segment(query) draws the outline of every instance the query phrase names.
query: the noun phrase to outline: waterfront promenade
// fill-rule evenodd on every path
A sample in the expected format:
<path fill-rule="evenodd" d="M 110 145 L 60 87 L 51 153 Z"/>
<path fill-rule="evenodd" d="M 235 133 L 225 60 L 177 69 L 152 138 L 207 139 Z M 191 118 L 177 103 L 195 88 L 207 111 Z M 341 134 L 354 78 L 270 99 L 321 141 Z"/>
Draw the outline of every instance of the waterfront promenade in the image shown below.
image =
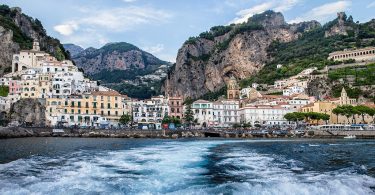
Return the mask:
<path fill-rule="evenodd" d="M 34 128 L 12 127 L 2 127 L 0 130 L 0 138 L 40 137 L 85 137 L 90 138 L 94 137 L 111 138 L 158 138 L 167 139 L 207 137 L 236 138 L 312 138 L 342 138 L 348 135 L 354 135 L 358 138 L 375 139 L 375 131 L 365 131 L 361 130 L 355 131 L 334 131 L 312 130 L 299 131 L 289 130 L 277 130 L 247 129 L 197 129 L 175 130 L 149 130 L 127 129 L 61 129 L 61 132 L 54 132 L 52 128 Z"/>

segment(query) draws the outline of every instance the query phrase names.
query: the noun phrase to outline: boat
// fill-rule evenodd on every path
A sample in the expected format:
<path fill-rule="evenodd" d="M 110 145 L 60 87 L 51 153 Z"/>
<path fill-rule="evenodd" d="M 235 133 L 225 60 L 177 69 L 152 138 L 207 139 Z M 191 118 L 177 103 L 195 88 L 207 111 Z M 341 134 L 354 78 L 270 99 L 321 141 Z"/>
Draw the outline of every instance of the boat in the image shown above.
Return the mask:
<path fill-rule="evenodd" d="M 356 139 L 356 136 L 354 135 L 348 135 L 343 138 L 345 139 Z"/>

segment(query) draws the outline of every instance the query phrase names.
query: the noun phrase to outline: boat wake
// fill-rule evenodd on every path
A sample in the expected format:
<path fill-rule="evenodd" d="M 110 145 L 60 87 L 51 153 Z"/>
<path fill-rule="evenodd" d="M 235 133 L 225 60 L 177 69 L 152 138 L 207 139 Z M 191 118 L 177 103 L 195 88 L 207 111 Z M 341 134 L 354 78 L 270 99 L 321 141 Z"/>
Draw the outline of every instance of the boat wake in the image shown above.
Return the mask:
<path fill-rule="evenodd" d="M 95 194 L 99 193 L 108 194 L 349 194 L 372 194 L 375 183 L 375 178 L 360 173 L 355 167 L 325 172 L 307 170 L 301 161 L 286 158 L 280 155 L 261 154 L 255 150 L 231 147 L 231 141 L 199 141 L 183 142 L 176 141 L 116 151 L 90 151 L 84 150 L 58 157 L 34 156 L 30 158 L 17 160 L 9 163 L 0 165 L 0 194 Z M 363 165 L 359 167 L 366 169 Z"/>

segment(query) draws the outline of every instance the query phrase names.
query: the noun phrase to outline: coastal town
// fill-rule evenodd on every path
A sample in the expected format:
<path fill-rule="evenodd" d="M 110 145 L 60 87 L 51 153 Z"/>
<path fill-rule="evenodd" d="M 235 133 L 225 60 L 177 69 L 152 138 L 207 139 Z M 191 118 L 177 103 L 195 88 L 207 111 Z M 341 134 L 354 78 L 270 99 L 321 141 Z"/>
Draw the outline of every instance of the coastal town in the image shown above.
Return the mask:
<path fill-rule="evenodd" d="M 255 82 L 250 86 L 241 89 L 236 79 L 232 76 L 227 83 L 227 94 L 215 101 L 211 101 L 200 99 L 192 100 L 182 94 L 179 96 L 161 95 L 142 100 L 134 99 L 107 87 L 102 86 L 96 81 L 85 78 L 84 74 L 69 60 L 59 61 L 54 57 L 40 49 L 38 41 L 34 41 L 32 50 L 23 50 L 13 55 L 12 66 L 12 72 L 5 75 L 0 79 L 0 86 L 8 92 L 0 100 L 0 108 L 3 115 L 14 112 L 13 104 L 20 100 L 31 99 L 38 101 L 43 106 L 45 117 L 45 127 L 64 128 L 70 127 L 79 128 L 106 129 L 133 128 L 138 129 L 172 129 L 189 127 L 193 129 L 222 128 L 231 129 L 256 127 L 297 128 L 299 123 L 308 126 L 314 125 L 335 124 L 347 125 L 360 124 L 369 129 L 374 122 L 374 102 L 370 99 L 363 98 L 359 99 L 350 98 L 343 87 L 339 98 L 308 96 L 306 92 L 309 82 L 313 79 L 326 76 L 329 69 L 328 67 L 322 70 L 315 68 L 308 68 L 289 78 L 275 81 L 273 86 Z M 356 50 L 347 50 L 330 54 L 329 59 L 337 61 L 350 59 L 360 62 L 370 62 L 375 60 L 375 47 L 369 47 Z M 21 120 L 9 122 L 8 126 L 36 126 L 34 114 L 31 112 Z M 341 108 L 352 107 L 369 108 L 362 112 L 354 112 L 349 115 L 344 112 L 338 112 Z M 320 113 L 322 117 L 315 116 L 292 117 L 293 113 Z M 276 68 L 284 67 L 280 64 Z"/>

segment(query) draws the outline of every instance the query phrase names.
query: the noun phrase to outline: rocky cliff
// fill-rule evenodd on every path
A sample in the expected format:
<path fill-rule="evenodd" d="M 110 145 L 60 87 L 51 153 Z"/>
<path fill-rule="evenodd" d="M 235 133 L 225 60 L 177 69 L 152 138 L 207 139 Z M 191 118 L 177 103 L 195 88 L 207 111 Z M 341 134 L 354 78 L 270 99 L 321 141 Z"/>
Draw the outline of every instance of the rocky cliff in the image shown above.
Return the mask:
<path fill-rule="evenodd" d="M 21 99 L 12 105 L 9 114 L 9 118 L 11 119 L 11 123 L 17 123 L 21 125 L 42 126 L 44 126 L 46 121 L 45 116 L 45 106 L 40 102 L 36 99 Z"/>
<path fill-rule="evenodd" d="M 70 44 L 63 44 L 63 46 L 67 52 L 69 52 L 72 58 L 73 58 L 79 54 L 83 51 L 85 50 L 81 47 L 77 45 L 69 43 Z"/>
<path fill-rule="evenodd" d="M 124 42 L 117 43 L 110 43 L 98 49 L 92 48 L 88 48 L 81 52 L 77 54 L 72 58 L 78 67 L 83 69 L 86 73 L 92 75 L 100 73 L 104 70 L 109 71 L 119 70 L 142 69 L 152 69 L 156 68 L 161 65 L 167 63 L 163 61 L 131 44 Z"/>
<path fill-rule="evenodd" d="M 84 71 L 86 75 L 95 80 L 99 80 L 101 84 L 115 89 L 131 97 L 140 98 L 149 98 L 150 96 L 160 94 L 160 87 L 167 74 L 170 63 L 161 60 L 149 53 L 144 51 L 133 45 L 125 42 L 119 42 L 117 43 L 110 43 L 98 49 L 90 47 L 76 54 L 72 54 L 72 58 L 76 65 Z M 65 48 L 69 51 L 73 48 L 69 45 Z"/>
<path fill-rule="evenodd" d="M 22 49 L 31 49 L 33 40 L 38 40 L 40 44 L 42 50 L 46 51 L 51 54 L 55 56 L 57 59 L 62 60 L 69 57 L 65 51 L 63 47 L 58 40 L 48 36 L 40 21 L 24 14 L 20 8 L 10 8 L 5 5 L 0 5 L 0 71 L 0 75 L 11 70 L 10 67 L 11 65 L 12 55 L 18 52 Z"/>
<path fill-rule="evenodd" d="M 186 41 L 178 52 L 176 64 L 173 70 L 169 73 L 169 78 L 165 83 L 165 90 L 172 95 L 183 95 L 186 97 L 197 98 L 209 92 L 217 91 L 223 87 L 230 77 L 234 77 L 238 79 L 243 79 L 255 74 L 264 67 L 265 63 L 271 59 L 267 52 L 269 46 L 273 41 L 285 42 L 289 42 L 297 39 L 305 32 L 321 26 L 318 22 L 314 21 L 297 24 L 287 24 L 282 14 L 271 11 L 267 11 L 262 14 L 255 15 L 245 23 L 235 25 L 212 27 L 209 32 L 203 33 Z"/>

